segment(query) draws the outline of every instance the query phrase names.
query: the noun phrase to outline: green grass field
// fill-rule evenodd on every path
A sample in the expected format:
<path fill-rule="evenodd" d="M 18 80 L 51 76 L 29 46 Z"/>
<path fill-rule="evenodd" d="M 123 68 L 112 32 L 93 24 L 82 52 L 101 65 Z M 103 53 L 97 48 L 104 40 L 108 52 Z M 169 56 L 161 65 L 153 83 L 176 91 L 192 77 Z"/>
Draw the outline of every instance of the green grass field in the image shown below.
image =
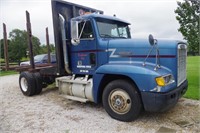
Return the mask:
<path fill-rule="evenodd" d="M 20 72 L 12 71 L 0 71 L 0 76 L 4 76 L 9 75 L 18 74 Z"/>
<path fill-rule="evenodd" d="M 192 99 L 198 99 L 199 101 L 200 97 L 200 77 L 199 79 L 200 73 L 200 56 L 189 56 L 187 59 L 187 77 L 189 84 L 188 89 L 185 95 L 184 96 L 184 97 Z"/>

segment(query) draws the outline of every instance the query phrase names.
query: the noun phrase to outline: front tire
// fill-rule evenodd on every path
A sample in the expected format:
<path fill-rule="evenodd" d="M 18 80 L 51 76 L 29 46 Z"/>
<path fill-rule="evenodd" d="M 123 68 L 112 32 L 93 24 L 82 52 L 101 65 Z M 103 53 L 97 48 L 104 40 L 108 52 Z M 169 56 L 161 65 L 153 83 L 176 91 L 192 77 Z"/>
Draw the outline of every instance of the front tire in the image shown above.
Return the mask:
<path fill-rule="evenodd" d="M 35 84 L 35 80 L 33 74 L 28 72 L 22 72 L 21 74 L 20 72 L 19 82 L 20 88 L 23 94 L 27 96 L 31 96 L 35 94 L 35 86 L 36 88 Z"/>
<path fill-rule="evenodd" d="M 141 111 L 142 107 L 142 105 L 140 97 L 137 91 L 135 85 L 130 82 L 126 80 L 115 80 L 111 82 L 105 87 L 102 98 L 103 104 L 104 107 L 107 113 L 113 118 L 121 121 L 125 121 L 127 122 L 135 120 L 139 115 Z"/>

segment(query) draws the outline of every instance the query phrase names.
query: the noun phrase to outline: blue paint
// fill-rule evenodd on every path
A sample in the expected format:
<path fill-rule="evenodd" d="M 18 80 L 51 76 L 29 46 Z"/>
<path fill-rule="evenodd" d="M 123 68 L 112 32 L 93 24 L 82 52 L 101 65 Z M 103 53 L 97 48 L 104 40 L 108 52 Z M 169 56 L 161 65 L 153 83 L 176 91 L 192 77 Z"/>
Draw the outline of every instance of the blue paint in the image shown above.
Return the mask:
<path fill-rule="evenodd" d="M 129 23 L 120 19 L 113 17 L 97 14 L 89 14 L 72 19 L 82 20 L 86 20 L 90 22 L 92 27 L 92 33 L 93 31 L 92 39 L 81 39 L 80 44 L 76 46 L 72 45 L 70 47 L 70 57 L 71 63 L 70 67 L 73 74 L 84 75 L 90 75 L 93 79 L 93 93 L 96 104 L 99 102 L 101 98 L 100 93 L 103 88 L 99 87 L 101 83 L 104 76 L 108 74 L 111 75 L 122 75 L 127 77 L 133 80 L 136 84 L 140 92 L 157 92 L 152 90 L 157 87 L 155 80 L 155 78 L 161 76 L 170 74 L 174 76 L 175 82 L 162 88 L 159 93 L 165 93 L 171 91 L 177 87 L 177 47 L 180 41 L 168 40 L 162 40 L 158 39 L 157 45 L 159 49 L 160 55 L 160 62 L 161 68 L 155 71 L 154 69 L 156 60 L 155 56 L 156 54 L 155 49 L 151 54 L 147 60 L 146 65 L 147 66 L 143 66 L 144 60 L 146 58 L 147 54 L 151 47 L 147 39 L 142 39 L 118 38 L 111 38 L 101 37 L 99 32 L 96 20 L 107 20 L 126 25 L 129 25 Z M 93 64 L 91 64 L 91 58 L 94 54 Z"/>

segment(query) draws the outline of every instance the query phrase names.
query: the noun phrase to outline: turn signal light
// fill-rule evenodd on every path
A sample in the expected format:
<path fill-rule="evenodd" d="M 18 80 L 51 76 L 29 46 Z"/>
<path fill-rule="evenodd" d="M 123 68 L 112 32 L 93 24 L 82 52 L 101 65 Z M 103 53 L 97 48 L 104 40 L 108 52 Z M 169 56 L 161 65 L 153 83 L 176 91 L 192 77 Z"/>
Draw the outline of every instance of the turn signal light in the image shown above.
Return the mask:
<path fill-rule="evenodd" d="M 161 86 L 165 86 L 166 84 L 165 83 L 165 79 L 162 77 L 157 77 L 156 80 L 157 85 Z"/>

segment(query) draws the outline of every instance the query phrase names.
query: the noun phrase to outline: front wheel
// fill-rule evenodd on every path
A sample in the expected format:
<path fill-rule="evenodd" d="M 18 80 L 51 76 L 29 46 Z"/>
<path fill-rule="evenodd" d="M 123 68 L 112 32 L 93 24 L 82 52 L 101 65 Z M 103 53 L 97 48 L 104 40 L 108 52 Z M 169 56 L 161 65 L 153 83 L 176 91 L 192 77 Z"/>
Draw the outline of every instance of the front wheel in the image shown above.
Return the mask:
<path fill-rule="evenodd" d="M 20 72 L 19 82 L 20 88 L 23 94 L 27 96 L 31 96 L 35 94 L 35 86 L 36 88 L 35 84 L 35 80 L 33 74 L 28 72 L 22 72 L 21 74 Z"/>
<path fill-rule="evenodd" d="M 103 103 L 103 105 L 106 111 L 112 118 L 122 121 L 126 121 L 126 122 L 135 120 L 140 113 L 142 108 L 141 100 L 139 95 L 137 91 L 135 86 L 130 82 L 126 80 L 114 80 L 107 85 L 104 90 L 102 99 Z"/>

